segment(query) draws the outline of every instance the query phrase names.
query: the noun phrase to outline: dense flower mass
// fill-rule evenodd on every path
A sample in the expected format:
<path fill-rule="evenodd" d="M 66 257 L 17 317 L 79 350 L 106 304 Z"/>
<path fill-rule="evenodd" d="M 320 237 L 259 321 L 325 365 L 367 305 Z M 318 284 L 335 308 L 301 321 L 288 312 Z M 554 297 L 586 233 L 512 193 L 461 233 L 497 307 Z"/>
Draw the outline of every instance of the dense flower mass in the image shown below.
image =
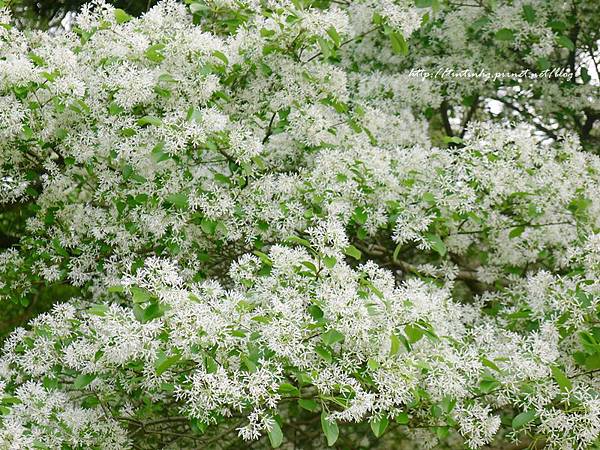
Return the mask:
<path fill-rule="evenodd" d="M 427 122 L 413 111 L 441 105 L 441 93 L 435 81 L 411 79 L 386 70 L 407 53 L 407 39 L 437 15 L 440 2 L 358 1 L 214 0 L 185 4 L 164 0 L 137 19 L 99 0 L 75 15 L 71 31 L 23 32 L 12 26 L 8 11 L 0 12 L 0 207 L 21 209 L 25 220 L 20 241 L 0 252 L 0 301 L 24 302 L 36 297 L 44 286 L 74 286 L 75 295 L 6 338 L 0 358 L 0 449 L 244 448 L 249 445 L 296 448 L 371 448 L 375 437 L 383 448 L 478 448 L 515 442 L 554 449 L 585 449 L 597 444 L 600 426 L 600 158 L 582 150 L 578 134 L 557 130 L 551 142 L 541 142 L 532 124 L 464 123 L 465 133 L 446 149 L 431 145 Z M 541 35 L 534 54 L 545 55 L 550 37 Z M 499 32 L 486 21 L 487 33 Z"/>

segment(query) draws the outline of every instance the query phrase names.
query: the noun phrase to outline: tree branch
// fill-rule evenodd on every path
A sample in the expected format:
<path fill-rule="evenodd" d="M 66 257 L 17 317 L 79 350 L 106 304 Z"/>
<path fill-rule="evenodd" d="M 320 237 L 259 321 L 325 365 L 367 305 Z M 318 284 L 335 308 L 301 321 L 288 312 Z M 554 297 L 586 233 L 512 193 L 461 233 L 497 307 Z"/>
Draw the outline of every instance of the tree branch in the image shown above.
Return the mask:
<path fill-rule="evenodd" d="M 453 131 L 450 123 L 448 114 L 449 106 L 446 100 L 443 100 L 440 106 L 440 112 L 442 119 L 443 126 L 447 136 L 453 137 L 454 136 L 454 132 Z"/>
<path fill-rule="evenodd" d="M 467 126 L 470 121 L 475 113 L 479 105 L 479 97 L 477 94 L 472 104 L 464 118 L 461 124 L 461 131 L 459 137 L 463 138 L 466 132 Z"/>
<path fill-rule="evenodd" d="M 551 130 L 543 125 L 535 121 L 537 118 L 527 111 L 516 106 L 504 98 L 497 96 L 494 99 L 501 102 L 509 108 L 518 113 L 524 116 L 529 119 L 534 127 L 548 135 L 548 137 L 556 140 L 558 137 L 555 132 Z"/>

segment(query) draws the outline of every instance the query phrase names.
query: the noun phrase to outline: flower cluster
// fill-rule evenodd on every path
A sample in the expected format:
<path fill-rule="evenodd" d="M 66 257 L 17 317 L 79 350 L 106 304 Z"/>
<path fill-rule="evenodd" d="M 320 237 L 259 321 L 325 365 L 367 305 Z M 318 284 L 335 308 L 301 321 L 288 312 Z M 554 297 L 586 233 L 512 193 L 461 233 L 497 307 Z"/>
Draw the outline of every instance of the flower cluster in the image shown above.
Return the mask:
<path fill-rule="evenodd" d="M 243 439 L 255 439 L 272 430 L 276 419 L 291 413 L 286 402 L 297 401 L 307 409 L 322 408 L 328 421 L 388 423 L 394 419 L 405 427 L 456 428 L 474 449 L 491 441 L 501 425 L 497 411 L 509 407 L 521 412 L 513 421 L 514 429 L 537 427 L 553 448 L 592 443 L 600 430 L 597 396 L 598 381 L 571 360 L 570 352 L 576 347 L 582 355 L 593 350 L 594 333 L 564 336 L 574 326 L 581 325 L 598 310 L 600 284 L 559 278 L 543 273 L 525 280 L 512 290 L 484 299 L 502 306 L 494 316 L 474 304 L 462 304 L 452 299 L 450 290 L 414 278 L 397 284 L 392 273 L 370 261 L 352 268 L 344 259 L 343 246 L 321 251 L 318 241 L 291 246 L 273 245 L 268 254 L 247 255 L 231 266 L 232 285 L 228 288 L 213 280 L 181 286 L 175 266 L 152 258 L 135 275 L 136 286 L 126 277 L 123 289 L 131 295 L 133 306 L 95 305 L 82 309 L 63 304 L 33 320 L 30 331 L 19 330 L 5 343 L 2 372 L 6 406 L 4 443 L 38 441 L 47 446 L 78 445 L 85 436 L 109 449 L 124 444 L 130 424 L 149 423 L 148 435 L 162 430 L 154 426 L 162 416 L 148 410 L 141 398 L 159 402 L 166 423 L 187 418 L 209 426 L 245 416 L 249 422 L 237 428 Z M 579 321 L 553 307 L 570 292 L 580 298 Z M 542 277 L 547 305 L 537 304 L 541 281 Z M 202 435 L 191 436 L 188 445 L 204 442 Z M 526 331 L 533 321 L 539 325 L 538 331 Z M 47 408 L 61 411 L 54 420 Z"/>

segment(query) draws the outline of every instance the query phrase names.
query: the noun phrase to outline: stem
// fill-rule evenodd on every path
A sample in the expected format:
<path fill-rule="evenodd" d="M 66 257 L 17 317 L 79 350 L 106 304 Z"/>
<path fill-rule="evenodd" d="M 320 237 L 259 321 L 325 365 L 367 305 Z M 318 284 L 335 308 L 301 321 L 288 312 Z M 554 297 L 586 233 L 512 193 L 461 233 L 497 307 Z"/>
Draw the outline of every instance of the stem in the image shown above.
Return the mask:
<path fill-rule="evenodd" d="M 263 146 L 268 140 L 272 133 L 272 126 L 277 113 L 275 112 L 273 112 L 273 113 L 270 120 L 264 137 L 262 141 Z"/>
<path fill-rule="evenodd" d="M 448 112 L 450 108 L 446 100 L 443 100 L 440 106 L 440 112 L 442 119 L 443 126 L 447 136 L 451 137 L 455 136 L 451 126 L 449 119 Z"/>

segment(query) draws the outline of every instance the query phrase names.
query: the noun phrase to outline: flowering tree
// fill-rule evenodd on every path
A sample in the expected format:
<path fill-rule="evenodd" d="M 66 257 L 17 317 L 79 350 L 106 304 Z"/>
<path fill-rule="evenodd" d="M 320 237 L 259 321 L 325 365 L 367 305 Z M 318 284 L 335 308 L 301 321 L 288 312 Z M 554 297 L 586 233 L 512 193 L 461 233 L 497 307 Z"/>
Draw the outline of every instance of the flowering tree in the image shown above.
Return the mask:
<path fill-rule="evenodd" d="M 162 2 L 138 19 L 102 2 L 82 8 L 68 33 L 19 32 L 6 12 L 0 19 L 0 207 L 18 209 L 25 218 L 19 240 L 0 253 L 0 294 L 3 302 L 23 301 L 50 285 L 69 285 L 74 296 L 11 334 L 4 342 L 0 364 L 0 449 L 297 448 L 471 448 L 542 447 L 564 449 L 593 447 L 600 433 L 600 281 L 600 158 L 580 149 L 580 135 L 556 129 L 552 142 L 541 142 L 530 123 L 517 126 L 465 121 L 465 131 L 447 150 L 431 146 L 426 122 L 414 109 L 430 101 L 435 90 L 387 83 L 396 68 L 385 65 L 405 57 L 408 38 L 436 17 L 438 5 L 369 0 L 355 1 L 249 1 Z"/>

